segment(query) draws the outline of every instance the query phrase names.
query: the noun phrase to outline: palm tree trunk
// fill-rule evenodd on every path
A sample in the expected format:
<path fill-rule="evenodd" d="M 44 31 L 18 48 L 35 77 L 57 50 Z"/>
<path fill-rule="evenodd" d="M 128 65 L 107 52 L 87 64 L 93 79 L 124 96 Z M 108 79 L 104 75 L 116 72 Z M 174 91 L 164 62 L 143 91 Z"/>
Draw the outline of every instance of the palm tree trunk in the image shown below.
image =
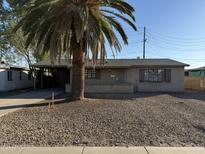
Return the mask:
<path fill-rule="evenodd" d="M 73 52 L 73 56 L 72 69 L 72 98 L 75 100 L 80 100 L 84 99 L 84 94 L 85 82 L 84 71 L 85 73 L 84 55 L 84 51 L 81 49 L 80 44 L 78 44 Z"/>

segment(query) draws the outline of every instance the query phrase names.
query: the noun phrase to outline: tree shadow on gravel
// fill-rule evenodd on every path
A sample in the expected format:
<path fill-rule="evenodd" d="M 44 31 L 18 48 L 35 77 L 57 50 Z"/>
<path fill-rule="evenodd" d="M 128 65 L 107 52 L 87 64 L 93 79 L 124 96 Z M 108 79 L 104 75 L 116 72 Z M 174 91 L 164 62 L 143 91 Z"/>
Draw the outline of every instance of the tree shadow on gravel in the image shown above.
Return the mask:
<path fill-rule="evenodd" d="M 197 126 L 192 126 L 199 131 L 202 131 L 200 132 L 205 133 L 205 126 L 199 126 L 201 125 Z"/>
<path fill-rule="evenodd" d="M 155 92 L 143 92 L 145 93 L 140 92 L 139 93 L 131 94 L 86 94 L 87 99 L 88 98 L 97 99 L 105 99 L 122 100 L 132 100 L 136 99 L 145 98 L 153 97 L 163 95 L 169 95 L 177 98 L 184 99 L 194 99 L 202 101 L 205 101 L 205 92 L 173 92 L 167 93 L 159 92 L 153 93 Z"/>
<path fill-rule="evenodd" d="M 148 93 L 144 93 L 126 94 L 86 94 L 85 97 L 89 99 L 101 99 L 120 100 L 133 100 L 142 98 L 146 98 L 158 96 L 163 95 L 169 95 L 177 98 L 184 99 L 193 99 L 203 101 L 205 101 L 205 93 L 203 92 L 191 92 L 173 93 L 150 93 L 146 92 Z M 46 100 L 39 103 L 31 104 L 12 105 L 4 106 L 0 106 L 0 110 L 12 109 L 25 108 L 39 107 L 44 106 L 48 106 L 48 103 L 51 102 L 51 98 L 47 98 Z M 71 97 L 71 95 L 66 93 L 64 93 L 56 97 L 56 99 L 55 104 L 58 105 L 59 104 L 70 103 L 72 102 Z"/>
<path fill-rule="evenodd" d="M 128 94 L 86 94 L 86 98 L 97 99 L 105 99 L 120 100 L 132 100 L 142 98 L 147 98 L 151 97 L 158 96 L 165 94 L 169 94 L 167 93 L 153 93 L 153 92 L 151 93 L 147 92 L 148 93 L 143 93 L 139 92 L 140 93 Z"/>
<path fill-rule="evenodd" d="M 187 100 L 185 99 L 193 99 L 201 101 L 205 101 L 205 92 L 193 91 L 190 91 L 181 93 L 176 93 L 170 94 L 170 95 L 177 98 L 183 99 Z"/>

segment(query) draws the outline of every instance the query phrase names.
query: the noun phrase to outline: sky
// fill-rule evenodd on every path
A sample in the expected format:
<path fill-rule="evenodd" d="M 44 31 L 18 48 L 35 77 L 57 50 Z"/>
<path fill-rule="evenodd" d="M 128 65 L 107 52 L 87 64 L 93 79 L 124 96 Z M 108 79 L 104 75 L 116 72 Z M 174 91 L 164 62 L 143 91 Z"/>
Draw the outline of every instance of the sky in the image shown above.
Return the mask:
<path fill-rule="evenodd" d="M 129 46 L 123 46 L 122 51 L 115 56 L 115 58 L 135 58 L 139 57 L 142 58 L 143 48 L 143 27 L 146 27 L 146 58 L 169 58 L 189 64 L 191 68 L 205 66 L 205 0 L 127 0 L 135 9 L 136 24 L 139 30 L 136 32 L 130 27 L 126 24 L 122 23 L 128 35 L 129 39 Z M 112 52 L 107 45 L 108 53 L 108 58 L 113 58 Z"/>
<path fill-rule="evenodd" d="M 136 24 L 138 28 L 137 32 L 133 31 L 129 26 L 123 23 L 123 25 L 128 35 L 129 39 L 129 46 L 124 46 L 121 53 L 117 54 L 116 58 L 133 58 L 142 57 L 143 45 L 142 41 L 143 39 L 143 27 L 146 26 L 146 36 L 147 40 L 146 45 L 146 58 L 169 58 L 183 62 L 189 64 L 191 68 L 205 66 L 205 0 L 127 0 L 135 9 Z M 112 57 L 111 52 L 109 52 L 108 57 Z"/>

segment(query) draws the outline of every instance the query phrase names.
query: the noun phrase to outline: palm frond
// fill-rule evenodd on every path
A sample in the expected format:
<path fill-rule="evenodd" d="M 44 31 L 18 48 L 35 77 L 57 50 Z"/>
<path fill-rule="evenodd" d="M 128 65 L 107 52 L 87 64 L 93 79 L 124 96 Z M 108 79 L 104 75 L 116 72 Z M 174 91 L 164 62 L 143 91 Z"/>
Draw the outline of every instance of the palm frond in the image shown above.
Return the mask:
<path fill-rule="evenodd" d="M 28 46 L 34 41 L 36 41 L 36 48 L 41 48 L 45 52 L 50 52 L 52 62 L 54 62 L 57 57 L 60 59 L 62 53 L 67 53 L 68 57 L 71 58 L 73 53 L 75 50 L 76 45 L 80 45 L 83 50 L 85 55 L 89 55 L 90 50 L 91 51 L 94 62 L 100 57 L 104 63 L 107 55 L 106 48 L 106 43 L 107 41 L 112 50 L 115 55 L 114 49 L 116 52 L 120 52 L 122 48 L 119 40 L 117 36 L 116 37 L 116 32 L 119 33 L 124 43 L 128 45 L 128 37 L 118 19 L 125 21 L 129 25 L 135 30 L 137 29 L 134 23 L 135 22 L 135 18 L 133 14 L 134 8 L 130 4 L 123 0 L 14 0 L 14 4 L 19 7 L 20 6 L 26 8 L 26 12 L 24 16 L 21 20 L 17 25 L 15 29 L 16 30 L 20 28 L 23 30 L 25 36 L 27 37 L 26 46 Z M 125 17 L 128 16 L 129 18 Z"/>

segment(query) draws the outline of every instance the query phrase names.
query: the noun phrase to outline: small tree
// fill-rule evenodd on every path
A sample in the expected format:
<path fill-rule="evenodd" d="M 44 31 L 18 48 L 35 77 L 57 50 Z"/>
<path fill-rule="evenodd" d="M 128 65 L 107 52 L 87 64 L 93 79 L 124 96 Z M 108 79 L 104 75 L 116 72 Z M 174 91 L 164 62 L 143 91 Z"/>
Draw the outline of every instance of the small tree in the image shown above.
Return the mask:
<path fill-rule="evenodd" d="M 7 39 L 6 41 L 5 37 L 4 32 L 6 28 L 6 22 L 5 22 L 7 19 L 7 15 L 8 11 L 4 9 L 6 8 L 3 7 L 3 0 L 0 0 L 0 60 L 2 59 L 5 54 L 5 52 L 8 48 L 7 44 L 8 45 Z"/>
<path fill-rule="evenodd" d="M 111 48 L 116 50 L 117 52 L 121 50 L 121 45 L 117 37 L 115 32 L 119 33 L 125 44 L 128 44 L 128 38 L 123 28 L 117 19 L 120 19 L 126 22 L 135 30 L 137 30 L 133 22 L 136 18 L 133 16 L 134 8 L 123 0 L 26 0 L 15 0 L 14 5 L 18 8 L 23 8 L 27 10 L 22 19 L 18 24 L 17 29 L 21 27 L 25 36 L 27 36 L 26 46 L 28 46 L 35 40 L 37 39 L 36 48 L 41 48 L 45 51 L 49 52 L 52 63 L 54 63 L 57 57 L 61 58 L 62 53 L 66 52 L 69 58 L 72 59 L 72 68 L 73 72 L 72 76 L 72 95 L 74 99 L 84 99 L 84 81 L 85 57 L 91 51 L 93 63 L 94 65 L 100 57 L 102 64 L 105 60 L 107 55 L 106 50 L 105 43 L 108 42 Z M 31 1 L 33 5 L 30 5 Z"/>

